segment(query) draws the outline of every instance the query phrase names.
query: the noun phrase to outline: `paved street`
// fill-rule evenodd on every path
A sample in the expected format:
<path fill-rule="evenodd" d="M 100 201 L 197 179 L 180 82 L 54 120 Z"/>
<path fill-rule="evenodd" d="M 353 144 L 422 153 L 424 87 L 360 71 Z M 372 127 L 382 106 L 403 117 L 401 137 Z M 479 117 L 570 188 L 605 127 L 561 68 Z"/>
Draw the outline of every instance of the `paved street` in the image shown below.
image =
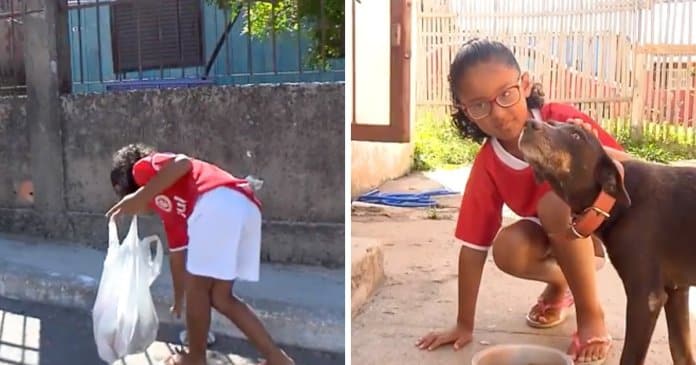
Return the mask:
<path fill-rule="evenodd" d="M 0 297 L 0 365 L 76 365 L 103 364 L 97 353 L 93 337 L 91 315 L 86 312 L 30 302 L 22 302 Z M 228 338 L 218 337 L 218 341 L 211 349 L 209 356 L 209 365 L 248 365 L 258 363 L 257 354 L 252 347 L 244 341 Z M 160 328 L 160 334 L 157 342 L 150 347 L 146 354 L 134 355 L 116 363 L 127 365 L 156 364 L 174 351 L 180 327 L 162 324 Z M 285 350 L 294 356 L 298 365 L 331 365 L 344 363 L 344 355 L 327 354 L 291 348 Z"/>
<path fill-rule="evenodd" d="M 474 354 L 493 345 L 510 344 L 530 344 L 547 346 L 563 351 L 569 347 L 571 336 L 576 329 L 576 318 L 573 311 L 567 321 L 551 329 L 535 329 L 528 326 L 523 318 L 543 288 L 542 284 L 513 277 L 501 271 L 488 255 L 483 273 L 481 289 L 478 296 L 473 342 L 458 351 L 453 351 L 450 345 L 431 352 L 418 350 L 414 345 L 418 338 L 432 330 L 448 328 L 455 322 L 457 310 L 457 259 L 461 245 L 453 235 L 457 217 L 461 196 L 438 197 L 438 210 L 434 212 L 424 209 L 385 208 L 365 207 L 353 211 L 351 231 L 353 236 L 377 239 L 384 257 L 384 269 L 386 280 L 363 306 L 361 313 L 352 320 L 351 362 L 362 365 L 387 365 L 418 364 L 429 365 L 452 364 L 469 365 Z M 597 275 L 597 284 L 609 333 L 615 340 L 605 365 L 618 365 L 624 341 L 626 318 L 626 298 L 622 284 L 612 264 L 608 263 Z M 465 186 L 467 170 L 439 172 L 434 178 L 417 173 L 386 183 L 379 190 L 386 193 L 407 191 L 416 192 L 442 188 L 443 180 L 455 187 L 456 176 L 463 177 L 459 186 Z M 667 327 L 663 312 L 660 316 L 648 350 L 646 364 L 655 365 L 672 364 L 667 337 Z M 691 322 L 692 336 L 696 336 L 696 296 L 692 293 Z M 517 218 L 504 211 L 504 224 L 509 224 Z M 375 275 L 365 271 L 366 276 Z"/>

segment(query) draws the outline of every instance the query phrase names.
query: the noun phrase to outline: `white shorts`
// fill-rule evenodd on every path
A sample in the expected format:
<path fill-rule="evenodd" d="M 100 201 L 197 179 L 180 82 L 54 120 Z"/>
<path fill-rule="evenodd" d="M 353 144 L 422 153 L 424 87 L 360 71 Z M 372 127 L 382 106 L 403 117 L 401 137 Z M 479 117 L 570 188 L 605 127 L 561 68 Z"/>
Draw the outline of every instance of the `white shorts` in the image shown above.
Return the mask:
<path fill-rule="evenodd" d="M 191 274 L 229 281 L 239 279 L 249 281 L 259 281 L 262 218 L 261 213 L 257 206 L 241 193 L 230 188 L 222 187 L 212 190 L 202 195 L 197 202 L 191 215 L 188 219 L 188 234 L 189 238 L 186 267 Z"/>

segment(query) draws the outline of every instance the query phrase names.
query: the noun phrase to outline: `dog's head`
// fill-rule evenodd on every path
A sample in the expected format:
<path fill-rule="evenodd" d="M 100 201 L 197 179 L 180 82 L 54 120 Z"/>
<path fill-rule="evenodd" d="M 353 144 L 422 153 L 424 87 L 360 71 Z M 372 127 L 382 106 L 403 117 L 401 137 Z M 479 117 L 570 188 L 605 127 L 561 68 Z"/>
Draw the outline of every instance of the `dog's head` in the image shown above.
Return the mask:
<path fill-rule="evenodd" d="M 529 119 L 526 123 L 519 140 L 519 147 L 525 159 L 530 165 L 538 181 L 548 181 L 555 192 L 568 203 L 573 211 L 578 212 L 592 205 L 600 190 L 602 190 L 616 199 L 617 203 L 626 206 L 630 206 L 630 199 L 624 185 L 623 178 L 614 162 L 608 155 L 595 135 L 580 126 L 570 123 L 560 123 L 554 122 L 544 123 Z"/>

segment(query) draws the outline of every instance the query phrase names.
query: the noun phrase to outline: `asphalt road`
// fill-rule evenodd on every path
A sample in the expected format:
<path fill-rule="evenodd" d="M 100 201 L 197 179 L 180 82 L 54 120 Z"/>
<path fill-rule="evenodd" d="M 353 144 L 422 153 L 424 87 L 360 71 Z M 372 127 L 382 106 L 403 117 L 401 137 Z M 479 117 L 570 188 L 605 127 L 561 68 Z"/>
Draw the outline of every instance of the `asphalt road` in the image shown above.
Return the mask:
<path fill-rule="evenodd" d="M 0 296 L 0 365 L 92 365 L 105 364 L 98 356 L 93 337 L 91 316 L 88 312 L 31 302 L 11 300 Z M 218 336 L 217 341 L 210 349 L 208 365 L 249 365 L 258 363 L 258 353 L 245 341 Z M 116 363 L 124 365 L 155 365 L 170 354 L 178 343 L 178 335 L 182 327 L 162 324 L 160 330 L 157 342 L 151 346 L 145 354 L 132 355 Z M 323 353 L 295 348 L 283 348 L 295 358 L 297 365 L 333 365 L 344 364 L 344 355 Z"/>

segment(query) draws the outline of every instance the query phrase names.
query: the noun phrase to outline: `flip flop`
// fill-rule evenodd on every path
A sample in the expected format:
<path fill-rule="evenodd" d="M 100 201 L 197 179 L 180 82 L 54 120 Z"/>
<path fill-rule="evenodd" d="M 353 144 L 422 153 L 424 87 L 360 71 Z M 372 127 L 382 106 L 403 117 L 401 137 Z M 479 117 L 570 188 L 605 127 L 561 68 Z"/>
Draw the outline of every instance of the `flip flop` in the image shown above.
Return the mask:
<path fill-rule="evenodd" d="M 538 312 L 543 316 L 549 309 L 560 309 L 559 315 L 557 320 L 550 322 L 541 322 L 533 319 L 530 317 L 532 310 L 529 311 L 526 316 L 526 320 L 528 325 L 533 328 L 546 329 L 556 326 L 563 322 L 568 316 L 571 308 L 574 304 L 574 299 L 571 292 L 568 289 L 560 301 L 553 303 L 548 303 L 540 296 L 535 307 L 539 308 Z"/>
<path fill-rule="evenodd" d="M 179 334 L 179 339 L 181 344 L 185 346 L 188 346 L 188 337 L 187 330 L 182 330 Z M 208 332 L 207 341 L 206 339 L 207 343 L 208 346 L 212 346 L 216 341 L 216 338 L 213 332 Z"/>
<path fill-rule="evenodd" d="M 601 365 L 605 363 L 608 357 L 609 352 L 611 348 L 613 340 L 611 336 L 608 334 L 602 337 L 593 337 L 588 340 L 584 343 L 581 343 L 577 331 L 572 336 L 570 354 L 572 357 L 576 357 L 576 355 L 584 350 L 587 346 L 595 344 L 600 344 L 607 345 L 606 353 L 604 357 L 597 360 L 592 360 L 584 362 L 580 362 L 576 361 L 573 363 L 576 365 Z"/>

